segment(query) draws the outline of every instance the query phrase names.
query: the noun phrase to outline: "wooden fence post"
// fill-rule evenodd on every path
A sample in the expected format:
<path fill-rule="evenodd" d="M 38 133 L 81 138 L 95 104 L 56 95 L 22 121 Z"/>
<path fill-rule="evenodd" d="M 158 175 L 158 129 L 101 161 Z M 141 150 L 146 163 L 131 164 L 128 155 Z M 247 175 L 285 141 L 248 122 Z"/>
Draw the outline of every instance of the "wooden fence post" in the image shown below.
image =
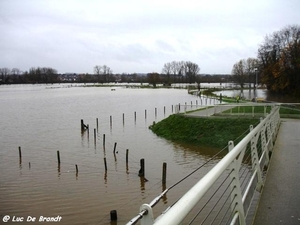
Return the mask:
<path fill-rule="evenodd" d="M 60 164 L 60 152 L 58 150 L 57 153 L 58 164 Z"/>
<path fill-rule="evenodd" d="M 140 177 L 144 177 L 145 173 L 145 160 L 144 159 L 140 159 L 140 166 L 139 175 Z"/>
<path fill-rule="evenodd" d="M 126 163 L 128 166 L 128 161 L 129 149 L 126 149 Z"/>
<path fill-rule="evenodd" d="M 167 163 L 165 162 L 163 163 L 162 176 L 162 184 L 166 184 L 166 179 L 167 167 Z"/>
<path fill-rule="evenodd" d="M 22 158 L 21 147 L 19 145 L 19 158 L 21 159 Z"/>
<path fill-rule="evenodd" d="M 106 156 L 104 159 L 105 172 L 107 172 L 107 165 Z"/>

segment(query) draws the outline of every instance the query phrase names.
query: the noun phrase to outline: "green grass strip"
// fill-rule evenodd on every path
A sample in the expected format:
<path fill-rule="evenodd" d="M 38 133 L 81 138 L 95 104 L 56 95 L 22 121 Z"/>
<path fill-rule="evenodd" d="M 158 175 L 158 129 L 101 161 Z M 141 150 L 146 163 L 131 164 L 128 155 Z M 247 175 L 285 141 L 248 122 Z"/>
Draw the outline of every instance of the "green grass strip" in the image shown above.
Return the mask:
<path fill-rule="evenodd" d="M 221 118 L 195 118 L 187 117 L 180 115 L 172 115 L 167 118 L 149 127 L 153 132 L 159 136 L 173 141 L 192 144 L 199 146 L 203 146 L 221 148 L 227 146 L 229 140 L 236 140 L 239 136 L 239 140 L 237 142 L 242 139 L 246 135 L 240 137 L 244 132 L 248 130 L 250 125 L 254 125 L 258 124 L 259 120 L 258 119 L 240 118 L 229 118 L 225 119 Z"/>

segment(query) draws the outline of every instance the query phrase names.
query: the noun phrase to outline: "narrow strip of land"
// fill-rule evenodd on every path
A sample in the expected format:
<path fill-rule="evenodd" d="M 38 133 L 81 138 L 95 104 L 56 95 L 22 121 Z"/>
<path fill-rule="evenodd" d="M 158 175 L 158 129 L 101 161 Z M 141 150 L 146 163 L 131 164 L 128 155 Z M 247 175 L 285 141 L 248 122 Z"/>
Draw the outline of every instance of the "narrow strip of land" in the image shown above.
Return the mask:
<path fill-rule="evenodd" d="M 258 207 L 253 225 L 300 225 L 300 171 L 299 173 L 300 165 L 300 120 L 290 119 L 283 119 L 281 124 L 276 142 L 274 148 L 264 187 Z"/>
<path fill-rule="evenodd" d="M 227 105 L 223 106 L 221 105 L 217 107 L 208 107 L 205 109 L 187 113 L 186 116 L 193 117 L 206 117 L 211 116 L 215 114 L 217 114 L 230 109 L 235 107 L 233 106 Z"/>

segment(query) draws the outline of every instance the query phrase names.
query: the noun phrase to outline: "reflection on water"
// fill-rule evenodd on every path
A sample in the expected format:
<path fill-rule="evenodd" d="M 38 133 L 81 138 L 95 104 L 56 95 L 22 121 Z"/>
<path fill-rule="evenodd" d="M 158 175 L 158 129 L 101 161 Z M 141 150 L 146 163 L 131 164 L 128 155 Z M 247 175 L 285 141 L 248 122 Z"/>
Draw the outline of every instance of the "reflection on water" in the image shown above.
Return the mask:
<path fill-rule="evenodd" d="M 142 203 L 148 203 L 166 188 L 172 185 L 195 169 L 215 153 L 215 149 L 201 149 L 186 145 L 172 143 L 156 136 L 148 129 L 149 125 L 170 115 L 176 104 L 182 104 L 199 101 L 199 97 L 188 95 L 186 90 L 161 89 L 157 90 L 147 89 L 132 89 L 118 88 L 112 93 L 109 88 L 83 87 L 61 88 L 54 88 L 50 85 L 17 85 L 5 86 L 1 85 L 0 90 L 0 119 L 1 123 L 0 148 L 0 215 L 21 216 L 25 217 L 30 216 L 62 216 L 62 224 L 110 224 L 109 213 L 112 209 L 118 211 L 118 224 L 124 224 L 137 214 Z M 165 196 L 163 200 L 155 208 L 155 216 L 159 215 L 166 207 L 174 202 L 194 184 L 213 164 L 213 160 L 205 169 L 196 173 Z M 141 158 L 145 159 L 145 180 L 138 176 Z M 167 183 L 162 185 L 162 164 L 167 162 Z M 89 131 L 81 132 L 80 122 L 82 118 L 89 127 Z M 22 146 L 22 158 L 19 158 L 18 146 Z M 60 152 L 60 164 L 57 158 L 57 151 Z M 108 163 L 105 170 L 104 157 Z M 128 148 L 128 164 L 126 153 Z"/>
<path fill-rule="evenodd" d="M 300 96 L 290 96 L 277 94 L 271 93 L 268 90 L 264 89 L 256 89 L 258 90 L 253 89 L 250 89 L 246 90 L 227 90 L 215 92 L 215 94 L 219 95 L 221 94 L 224 96 L 233 97 L 240 96 L 246 99 L 248 99 L 250 100 L 257 97 L 257 98 L 261 98 L 271 102 L 291 103 L 299 103 L 300 101 Z"/>

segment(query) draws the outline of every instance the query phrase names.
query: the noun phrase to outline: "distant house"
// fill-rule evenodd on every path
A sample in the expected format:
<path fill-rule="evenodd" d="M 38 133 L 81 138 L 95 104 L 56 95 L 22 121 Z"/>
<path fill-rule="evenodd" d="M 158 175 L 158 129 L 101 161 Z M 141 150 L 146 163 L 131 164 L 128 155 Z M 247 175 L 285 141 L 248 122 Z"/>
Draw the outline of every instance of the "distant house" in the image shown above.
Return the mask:
<path fill-rule="evenodd" d="M 78 74 L 74 73 L 64 73 L 66 74 L 61 74 L 60 77 L 61 82 L 76 82 L 78 79 Z"/>

